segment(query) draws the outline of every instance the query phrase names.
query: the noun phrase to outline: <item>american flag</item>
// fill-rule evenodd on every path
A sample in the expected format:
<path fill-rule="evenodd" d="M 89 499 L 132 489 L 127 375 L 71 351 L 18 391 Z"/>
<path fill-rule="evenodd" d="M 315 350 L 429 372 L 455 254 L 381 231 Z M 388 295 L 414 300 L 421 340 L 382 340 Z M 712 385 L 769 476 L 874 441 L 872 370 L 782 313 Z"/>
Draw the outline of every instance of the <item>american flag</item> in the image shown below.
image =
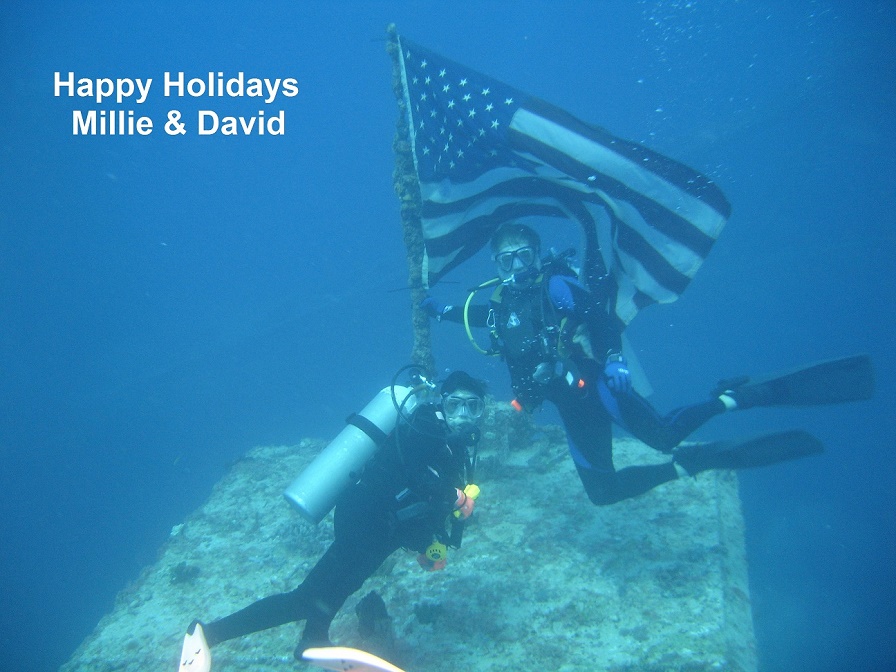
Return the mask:
<path fill-rule="evenodd" d="M 596 230 L 602 263 L 612 287 L 606 293 L 621 324 L 628 324 L 642 306 L 675 301 L 693 278 L 730 216 L 730 206 L 721 191 L 709 178 L 642 145 L 615 137 L 604 129 L 584 123 L 560 109 L 399 37 L 398 57 L 411 144 L 422 199 L 422 227 L 425 244 L 424 281 L 430 286 L 483 247 L 500 224 L 508 220 L 538 226 L 557 219 L 580 222 L 586 232 Z"/>

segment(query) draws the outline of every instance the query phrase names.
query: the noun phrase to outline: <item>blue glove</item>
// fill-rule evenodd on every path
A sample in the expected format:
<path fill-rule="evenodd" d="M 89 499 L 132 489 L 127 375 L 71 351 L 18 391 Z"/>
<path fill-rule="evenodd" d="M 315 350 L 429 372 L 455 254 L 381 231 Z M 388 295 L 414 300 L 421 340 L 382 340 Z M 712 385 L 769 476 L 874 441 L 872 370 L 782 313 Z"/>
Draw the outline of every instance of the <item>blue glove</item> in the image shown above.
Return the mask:
<path fill-rule="evenodd" d="M 432 297 L 428 296 L 420 303 L 420 307 L 429 317 L 434 318 L 440 321 L 447 310 L 448 310 L 452 307 L 444 304 Z"/>
<path fill-rule="evenodd" d="M 631 375 L 624 357 L 615 354 L 609 356 L 605 365 L 604 374 L 607 386 L 615 394 L 628 394 L 632 389 Z"/>

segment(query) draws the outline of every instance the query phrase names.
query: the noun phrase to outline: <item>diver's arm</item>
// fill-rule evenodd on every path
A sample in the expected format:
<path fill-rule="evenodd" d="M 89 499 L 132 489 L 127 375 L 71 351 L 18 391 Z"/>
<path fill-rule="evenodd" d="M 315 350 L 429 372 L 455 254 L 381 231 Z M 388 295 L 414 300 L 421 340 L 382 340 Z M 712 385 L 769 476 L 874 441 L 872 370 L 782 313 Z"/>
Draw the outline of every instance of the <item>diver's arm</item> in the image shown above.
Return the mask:
<path fill-rule="evenodd" d="M 483 328 L 487 326 L 487 321 L 490 309 L 487 305 L 473 304 L 468 308 L 468 316 L 469 322 L 472 327 L 476 327 Z M 448 306 L 442 314 L 441 319 L 457 323 L 463 324 L 464 320 L 464 308 L 461 304 L 457 306 Z"/>
<path fill-rule="evenodd" d="M 420 307 L 430 317 L 440 322 L 446 320 L 457 323 L 464 323 L 464 305 L 447 305 L 433 297 L 428 296 L 421 302 Z M 477 327 L 486 327 L 489 311 L 489 307 L 484 305 L 478 305 L 474 304 L 469 307 L 468 316 L 470 326 Z"/>

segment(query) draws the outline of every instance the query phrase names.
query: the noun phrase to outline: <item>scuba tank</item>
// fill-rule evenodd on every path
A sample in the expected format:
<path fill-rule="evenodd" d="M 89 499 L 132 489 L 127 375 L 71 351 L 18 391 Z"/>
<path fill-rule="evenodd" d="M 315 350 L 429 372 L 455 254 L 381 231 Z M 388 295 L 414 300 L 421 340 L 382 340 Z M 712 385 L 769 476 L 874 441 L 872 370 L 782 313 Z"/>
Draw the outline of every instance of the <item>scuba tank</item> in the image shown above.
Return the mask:
<path fill-rule="evenodd" d="M 349 417 L 346 426 L 293 482 L 284 492 L 286 499 L 312 524 L 318 524 L 334 506 L 340 494 L 349 485 L 357 482 L 364 467 L 395 427 L 400 412 L 404 418 L 415 408 L 417 401 L 414 388 L 392 385 L 381 390 L 360 412 Z"/>

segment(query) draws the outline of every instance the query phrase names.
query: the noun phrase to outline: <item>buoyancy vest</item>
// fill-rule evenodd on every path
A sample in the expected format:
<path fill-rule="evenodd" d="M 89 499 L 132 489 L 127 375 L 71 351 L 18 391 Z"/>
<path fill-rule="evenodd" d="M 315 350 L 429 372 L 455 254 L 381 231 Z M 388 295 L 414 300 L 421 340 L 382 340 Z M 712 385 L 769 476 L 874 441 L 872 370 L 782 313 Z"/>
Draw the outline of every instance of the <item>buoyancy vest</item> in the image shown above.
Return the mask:
<path fill-rule="evenodd" d="M 493 350 L 499 353 L 507 363 L 513 387 L 519 402 L 528 409 L 536 407 L 545 397 L 546 387 L 559 377 L 564 377 L 575 368 L 570 360 L 569 344 L 573 341 L 568 318 L 562 315 L 549 296 L 549 280 L 554 274 L 542 273 L 528 287 L 518 288 L 502 285 L 496 288 L 490 300 L 491 311 L 489 321 Z"/>

